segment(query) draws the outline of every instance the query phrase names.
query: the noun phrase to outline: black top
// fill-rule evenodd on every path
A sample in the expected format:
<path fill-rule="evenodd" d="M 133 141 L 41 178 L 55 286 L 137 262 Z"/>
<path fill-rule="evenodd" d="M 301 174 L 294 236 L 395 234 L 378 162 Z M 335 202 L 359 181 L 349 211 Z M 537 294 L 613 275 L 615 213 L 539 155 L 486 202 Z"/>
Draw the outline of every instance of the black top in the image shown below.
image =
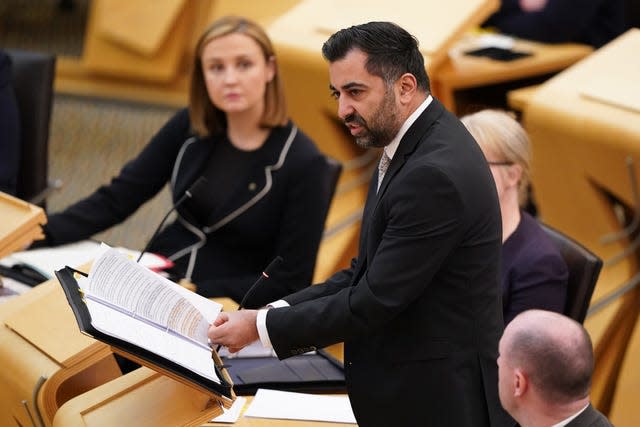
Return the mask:
<path fill-rule="evenodd" d="M 503 310 L 505 324 L 509 323 L 517 314 L 528 309 L 542 309 L 562 313 L 565 306 L 568 276 L 567 266 L 557 248 L 534 218 L 525 212 L 521 212 L 521 220 L 516 229 L 503 244 L 502 253 L 502 270 L 501 274 Z"/>
<path fill-rule="evenodd" d="M 207 296 L 228 296 L 238 301 L 276 255 L 284 257 L 281 267 L 250 301 L 249 306 L 265 304 L 310 284 L 328 205 L 324 195 L 325 177 L 328 170 L 326 160 L 309 138 L 290 122 L 286 126 L 273 128 L 263 148 L 252 152 L 253 162 L 250 173 L 236 178 L 230 187 L 210 180 L 207 196 L 215 208 L 206 224 L 197 220 L 200 213 L 187 203 L 178 208 L 178 219 L 164 228 L 151 247 L 151 251 L 167 256 L 175 262 L 177 275 L 186 275 L 190 259 L 194 260 L 192 279 L 200 294 Z M 166 123 L 137 157 L 128 162 L 110 184 L 101 187 L 88 197 L 70 206 L 61 213 L 50 215 L 44 228 L 48 244 L 56 245 L 85 239 L 124 220 L 169 183 L 175 203 L 207 169 L 228 167 L 213 155 L 216 144 L 220 144 L 220 137 L 197 138 L 192 135 L 188 111 L 184 108 Z M 217 198 L 222 196 L 228 200 L 218 202 Z"/>
<path fill-rule="evenodd" d="M 206 224 L 210 221 L 214 221 L 219 212 L 215 212 L 230 199 L 236 190 L 237 183 L 244 181 L 245 177 L 249 176 L 257 160 L 257 152 L 267 150 L 272 140 L 268 141 L 255 151 L 244 151 L 235 147 L 226 136 L 222 136 L 219 142 L 213 145 L 211 154 L 205 170 L 201 174 L 210 182 L 215 184 L 206 195 L 196 194 L 186 202 L 200 224 Z"/>

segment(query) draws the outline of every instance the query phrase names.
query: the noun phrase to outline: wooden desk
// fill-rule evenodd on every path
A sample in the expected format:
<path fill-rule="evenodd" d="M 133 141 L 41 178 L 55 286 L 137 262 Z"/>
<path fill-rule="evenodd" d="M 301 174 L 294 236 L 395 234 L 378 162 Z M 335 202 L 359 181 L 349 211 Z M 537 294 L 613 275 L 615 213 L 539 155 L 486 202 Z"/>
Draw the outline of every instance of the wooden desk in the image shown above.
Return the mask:
<path fill-rule="evenodd" d="M 79 391 L 73 397 L 60 401 L 60 407 L 55 409 L 46 420 L 46 425 L 54 427 L 110 427 L 116 425 L 130 425 L 134 422 L 137 427 L 154 427 L 169 419 L 179 419 L 184 412 L 197 412 L 206 406 L 207 400 L 197 391 L 150 369 L 143 367 L 124 375 L 113 376 L 110 381 L 101 381 Z M 236 426 L 326 426 L 326 423 L 263 419 L 257 418 L 240 418 Z M 58 285 L 53 283 L 42 288 L 38 288 L 21 298 L 31 301 L 33 293 L 42 298 L 41 291 L 57 304 L 66 303 Z M 237 304 L 227 298 L 215 299 L 223 304 L 224 310 L 231 311 L 237 309 Z M 342 344 L 328 348 L 332 355 L 342 360 Z M 73 318 L 66 320 L 59 329 L 78 329 Z M 29 425 L 26 413 L 18 419 L 24 425 Z M 14 415 L 21 408 L 18 404 L 12 411 Z M 331 424 L 337 426 L 353 426 L 353 424 Z M 88 338 L 82 336 L 88 342 L 96 342 Z M 204 424 L 208 426 L 220 424 Z M 34 371 L 41 372 L 41 368 Z M 247 404 L 251 401 L 249 397 Z"/>
<path fill-rule="evenodd" d="M 0 425 L 32 425 L 40 420 L 49 427 L 58 408 L 68 400 L 120 375 L 120 371 L 112 355 L 110 348 L 81 334 L 61 288 L 54 279 L 0 305 L 0 373 Z"/>
<path fill-rule="evenodd" d="M 445 60 L 442 65 L 431 70 L 431 78 L 433 94 L 451 111 L 456 112 L 455 92 L 459 90 L 496 84 L 559 72 L 590 54 L 593 50 L 590 46 L 575 44 L 545 44 L 522 40 L 516 40 L 514 44 L 514 50 L 532 52 L 532 56 L 507 62 L 478 57 L 473 57 L 460 54 Z"/>
<path fill-rule="evenodd" d="M 640 271 L 640 251 L 631 243 L 639 236 L 637 227 L 609 243 L 603 243 L 603 236 L 620 232 L 623 226 L 631 222 L 632 215 L 640 212 L 631 178 L 640 179 L 640 72 L 640 57 L 636 54 L 640 48 L 640 29 L 630 31 L 540 86 L 524 106 L 523 119 L 532 141 L 534 160 L 532 178 L 537 203 L 543 220 L 580 241 L 606 261 L 592 299 L 592 306 L 620 289 Z M 601 310 L 588 316 L 585 323 L 595 345 L 596 363 L 592 395 L 595 405 L 609 416 L 616 427 L 637 426 L 637 398 L 640 393 L 640 371 L 637 362 L 640 357 L 640 328 L 636 328 L 640 307 L 640 288 L 636 287 Z M 585 95 L 594 92 L 611 99 L 603 103 Z M 629 100 L 637 102 L 638 109 L 614 105 Z M 611 261 L 624 251 L 628 253 L 616 262 Z M 633 169 L 628 168 L 629 159 L 633 160 Z"/>

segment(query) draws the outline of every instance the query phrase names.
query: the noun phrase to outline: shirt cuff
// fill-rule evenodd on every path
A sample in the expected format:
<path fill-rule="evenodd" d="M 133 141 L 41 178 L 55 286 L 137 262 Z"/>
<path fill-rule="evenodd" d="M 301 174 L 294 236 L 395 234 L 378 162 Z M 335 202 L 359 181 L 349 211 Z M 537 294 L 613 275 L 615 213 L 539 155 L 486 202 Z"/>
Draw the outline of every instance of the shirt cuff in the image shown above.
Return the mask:
<path fill-rule="evenodd" d="M 262 309 L 258 311 L 256 321 L 256 325 L 258 332 L 259 337 L 262 344 L 265 348 L 273 348 L 268 332 L 266 325 L 266 316 L 269 309 Z M 272 303 L 267 306 L 269 308 L 273 308 L 288 307 L 289 305 L 285 300 L 279 300 Z"/>

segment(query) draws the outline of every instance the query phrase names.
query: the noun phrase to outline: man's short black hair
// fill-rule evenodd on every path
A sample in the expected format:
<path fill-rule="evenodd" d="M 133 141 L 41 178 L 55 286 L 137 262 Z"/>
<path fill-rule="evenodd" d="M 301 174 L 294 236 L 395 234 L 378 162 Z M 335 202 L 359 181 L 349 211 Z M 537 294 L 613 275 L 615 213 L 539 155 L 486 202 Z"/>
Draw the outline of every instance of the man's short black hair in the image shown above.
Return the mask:
<path fill-rule="evenodd" d="M 390 22 L 370 22 L 340 30 L 332 35 L 323 45 L 322 49 L 323 57 L 331 63 L 344 58 L 351 49 L 359 49 L 368 56 L 366 64 L 366 68 L 369 73 L 380 77 L 388 84 L 395 82 L 403 73 L 412 73 L 416 78 L 418 87 L 426 93 L 430 93 L 430 85 L 424 64 L 424 59 L 418 48 L 418 42 L 416 38 L 399 26 Z"/>

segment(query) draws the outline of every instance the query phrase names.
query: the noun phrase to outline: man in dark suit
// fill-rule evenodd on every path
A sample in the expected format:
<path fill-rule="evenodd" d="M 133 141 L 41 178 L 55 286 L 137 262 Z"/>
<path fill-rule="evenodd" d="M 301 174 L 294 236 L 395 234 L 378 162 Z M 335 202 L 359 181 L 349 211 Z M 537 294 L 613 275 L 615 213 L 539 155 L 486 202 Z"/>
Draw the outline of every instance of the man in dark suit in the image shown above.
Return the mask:
<path fill-rule="evenodd" d="M 210 340 L 236 351 L 258 337 L 282 359 L 339 342 L 345 341 L 344 363 L 348 392 L 357 421 L 362 426 L 392 425 L 412 426 L 424 423 L 435 426 L 501 426 L 509 418 L 500 407 L 497 394 L 497 344 L 503 328 L 498 278 L 501 241 L 501 222 L 495 186 L 481 151 L 459 120 L 430 95 L 429 83 L 416 39 L 397 25 L 386 22 L 372 22 L 338 31 L 323 45 L 323 55 L 329 61 L 330 88 L 338 104 L 338 114 L 362 147 L 384 147 L 379 171 L 372 180 L 363 215 L 358 258 L 353 260 L 350 268 L 337 273 L 324 283 L 291 295 L 266 310 L 222 313 L 209 329 Z"/>
<path fill-rule="evenodd" d="M 521 427 L 565 426 L 570 427 L 612 427 L 609 421 L 590 404 L 589 395 L 594 364 L 592 344 L 589 335 L 581 324 L 561 314 L 542 310 L 529 310 L 521 313 L 508 324 L 500 341 L 500 356 L 498 360 L 500 399 L 505 409 L 517 420 Z"/>

